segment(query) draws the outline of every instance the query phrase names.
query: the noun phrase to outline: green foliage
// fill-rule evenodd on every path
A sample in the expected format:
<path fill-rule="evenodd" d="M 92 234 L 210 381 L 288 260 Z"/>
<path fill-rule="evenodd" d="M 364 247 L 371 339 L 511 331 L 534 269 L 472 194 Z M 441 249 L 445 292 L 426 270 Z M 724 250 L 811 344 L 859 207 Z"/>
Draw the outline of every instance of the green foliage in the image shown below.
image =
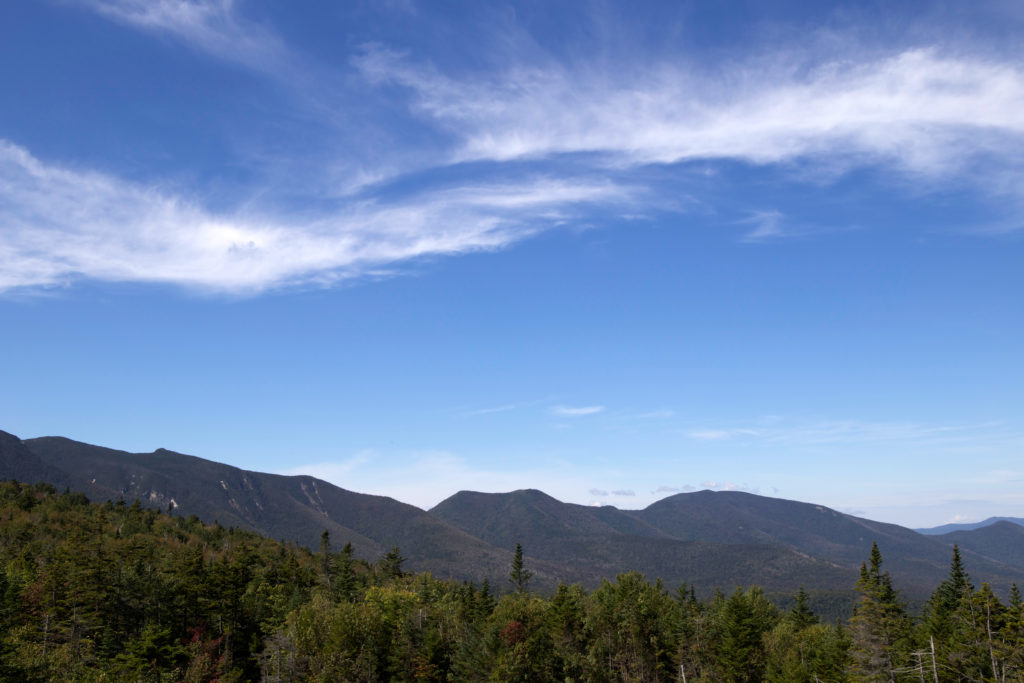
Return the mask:
<path fill-rule="evenodd" d="M 75 493 L 58 494 L 50 487 L 3 482 L 0 486 L 0 674 L 4 680 L 171 680 L 219 676 L 222 680 L 259 678 L 258 653 L 264 639 L 278 626 L 295 603 L 307 601 L 314 573 L 311 554 L 302 549 L 290 548 L 249 533 L 201 524 L 197 519 L 177 518 L 121 501 L 96 506 Z"/>
<path fill-rule="evenodd" d="M 745 592 L 738 588 L 726 601 L 718 615 L 717 672 L 719 680 L 730 683 L 749 683 L 762 680 L 764 676 L 766 653 L 763 646 L 763 637 L 774 625 L 778 618 L 775 608 L 765 597 L 759 588 L 752 588 Z"/>
<path fill-rule="evenodd" d="M 908 640 L 910 624 L 902 602 L 892 585 L 889 573 L 881 571 L 882 557 L 877 544 L 873 543 L 869 562 L 862 566 L 857 586 L 860 597 L 851 619 L 853 670 L 857 681 L 893 681 L 896 670 L 904 664 L 909 650 Z"/>
<path fill-rule="evenodd" d="M 678 650 L 678 605 L 659 583 L 652 585 L 636 571 L 619 575 L 614 583 L 606 581 L 593 593 L 586 621 L 592 640 L 589 657 L 595 680 L 615 681 L 672 680 L 676 668 L 674 658 Z"/>
<path fill-rule="evenodd" d="M 589 593 L 579 585 L 561 585 L 548 597 L 529 592 L 520 548 L 509 575 L 514 590 L 497 599 L 485 578 L 481 586 L 404 572 L 398 547 L 373 566 L 353 557 L 351 545 L 335 553 L 324 533 L 317 553 L 231 528 L 166 514 L 121 501 L 96 505 L 71 492 L 59 494 L 51 487 L 0 481 L 0 680 L 21 681 L 601 681 L 774 682 L 918 681 L 932 663 L 922 644 L 942 625 L 935 666 L 941 681 L 1020 680 L 1024 672 L 1024 606 L 1015 588 L 1004 605 L 986 583 L 974 590 L 957 551 L 949 573 L 913 630 L 876 547 L 861 574 L 858 605 L 849 626 L 821 624 L 809 607 L 810 597 L 802 588 L 778 611 L 759 587 L 740 589 L 702 601 L 687 583 L 673 593 L 636 572 L 623 573 Z"/>

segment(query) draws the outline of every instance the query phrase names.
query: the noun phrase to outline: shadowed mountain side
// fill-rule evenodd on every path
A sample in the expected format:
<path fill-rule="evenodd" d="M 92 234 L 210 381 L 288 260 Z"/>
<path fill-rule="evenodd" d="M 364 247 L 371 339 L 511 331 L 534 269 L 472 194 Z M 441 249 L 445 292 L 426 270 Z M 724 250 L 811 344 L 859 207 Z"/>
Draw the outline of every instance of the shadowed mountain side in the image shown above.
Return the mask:
<path fill-rule="evenodd" d="M 176 515 L 194 514 L 201 519 L 255 531 L 271 537 L 296 541 L 316 550 L 322 530 L 328 530 L 335 550 L 350 542 L 358 556 L 373 560 L 397 545 L 411 570 L 432 572 L 442 577 L 506 580 L 512 552 L 485 543 L 415 507 L 390 498 L 352 492 L 308 476 L 286 476 L 253 472 L 162 449 L 149 453 L 131 453 L 85 444 L 57 436 L 22 441 L 23 447 L 51 474 L 58 472 L 56 480 L 45 475 L 37 479 L 83 492 L 93 500 L 139 499 L 143 504 L 164 509 L 173 504 Z M 539 585 L 551 585 L 564 570 L 539 562 L 534 569 Z M 1 475 L 8 478 L 15 476 L 5 471 Z"/>
<path fill-rule="evenodd" d="M 46 463 L 26 447 L 19 438 L 4 431 L 0 431 L 0 474 L 7 479 L 16 479 L 20 481 L 32 483 L 45 481 L 56 487 L 64 488 L 71 486 L 71 481 L 67 473 Z"/>
<path fill-rule="evenodd" d="M 568 537 L 538 544 L 532 551 L 532 555 L 556 563 L 574 567 L 598 578 L 610 578 L 621 572 L 635 570 L 652 578 L 659 577 L 670 590 L 684 582 L 697 587 L 698 592 L 706 596 L 716 587 L 727 592 L 737 586 L 760 585 L 768 591 L 778 593 L 794 593 L 802 584 L 807 590 L 847 592 L 857 581 L 857 572 L 808 557 L 785 547 L 753 544 L 726 544 L 624 535 L 593 537 Z"/>
<path fill-rule="evenodd" d="M 490 579 L 496 587 L 506 587 L 514 544 L 522 542 L 535 588 L 550 589 L 558 580 L 592 586 L 620 572 L 638 570 L 673 587 L 683 580 L 703 591 L 758 583 L 770 592 L 790 593 L 800 585 L 823 593 L 848 594 L 856 580 L 856 572 L 876 540 L 897 587 L 912 601 L 923 600 L 948 573 L 951 541 L 919 534 L 902 527 L 857 518 L 817 505 L 734 492 L 700 492 L 670 496 L 641 511 L 567 504 L 534 489 L 498 494 L 459 492 L 428 512 L 390 498 L 352 492 L 311 477 L 257 473 L 162 449 L 135 454 L 54 437 L 25 440 L 0 432 L 0 477 L 43 482 L 83 492 L 93 500 L 138 499 L 145 505 L 244 529 L 317 548 L 322 530 L 328 530 L 335 550 L 350 542 L 359 556 L 372 561 L 396 545 L 407 560 L 406 569 L 461 579 Z M 975 582 L 989 581 L 998 592 L 1007 590 L 1012 580 L 1024 585 L 1024 570 L 1019 557 L 999 545 L 1021 546 L 1013 528 L 1000 527 L 960 542 L 964 561 Z"/>
<path fill-rule="evenodd" d="M 922 596 L 947 575 L 951 554 L 947 545 L 903 527 L 850 516 L 822 506 L 732 491 L 723 492 L 701 491 L 674 495 L 633 513 L 653 526 L 675 537 L 690 540 L 711 540 L 727 543 L 764 543 L 784 545 L 811 556 L 846 567 L 858 567 L 869 555 L 872 542 L 877 542 L 883 554 L 886 570 L 890 571 L 896 585 L 912 596 Z M 996 585 L 1004 586 L 1024 575 L 1024 568 L 995 561 L 967 550 L 963 555 L 973 574 Z"/>
<path fill-rule="evenodd" d="M 716 587 L 727 589 L 737 585 L 759 584 L 773 591 L 795 591 L 802 584 L 808 589 L 830 590 L 853 586 L 858 576 L 853 569 L 837 567 L 777 545 L 751 543 L 731 544 L 676 539 L 629 512 L 609 506 L 594 507 L 563 503 L 540 491 L 527 489 L 504 493 L 458 492 L 430 510 L 432 514 L 487 542 L 500 547 L 509 547 L 520 541 L 531 556 L 575 568 L 575 579 L 587 583 L 625 571 L 637 570 L 650 577 L 660 577 L 671 588 L 683 581 L 700 586 L 705 593 Z"/>
<path fill-rule="evenodd" d="M 597 507 L 564 503 L 538 490 L 528 489 L 504 493 L 484 493 L 469 491 L 461 491 L 446 499 L 430 510 L 431 514 L 474 536 L 499 547 L 509 547 L 520 541 L 532 554 L 538 554 L 538 548 L 552 541 L 583 536 L 589 538 L 626 534 L 648 537 L 671 538 L 668 534 L 625 512 L 609 506 Z"/>
<path fill-rule="evenodd" d="M 1010 521 L 1000 521 L 977 529 L 960 531 L 934 536 L 934 538 L 943 542 L 950 546 L 957 544 L 962 552 L 969 551 L 993 560 L 1017 566 L 1024 566 L 1024 527 Z"/>
<path fill-rule="evenodd" d="M 597 566 L 607 575 L 623 569 L 639 569 L 669 581 L 698 582 L 698 577 L 708 577 L 714 585 L 759 583 L 769 590 L 789 590 L 798 587 L 838 590 L 855 584 L 858 567 L 869 556 L 873 540 L 881 547 L 886 567 L 899 588 L 912 600 L 924 600 L 948 572 L 951 550 L 945 544 L 902 527 L 856 518 L 822 506 L 737 492 L 701 492 L 677 494 L 637 511 L 624 511 L 611 507 L 589 507 L 562 503 L 538 490 L 522 490 L 499 494 L 459 492 L 432 509 L 432 513 L 484 541 L 504 547 L 519 540 L 534 556 L 579 567 Z M 963 555 L 973 574 L 1004 589 L 1024 575 L 1024 567 L 1013 567 L 965 549 Z"/>

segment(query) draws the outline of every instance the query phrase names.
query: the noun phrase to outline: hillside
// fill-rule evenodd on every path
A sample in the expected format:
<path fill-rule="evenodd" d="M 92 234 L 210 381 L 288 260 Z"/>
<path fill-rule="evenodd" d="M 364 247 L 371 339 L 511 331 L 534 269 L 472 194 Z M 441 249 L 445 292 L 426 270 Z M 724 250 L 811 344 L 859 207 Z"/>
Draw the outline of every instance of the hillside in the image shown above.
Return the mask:
<path fill-rule="evenodd" d="M 972 530 L 957 531 L 933 537 L 951 546 L 956 543 L 963 554 L 972 553 L 997 561 L 1020 567 L 1024 565 L 1024 526 L 1008 521 L 999 522 Z"/>
<path fill-rule="evenodd" d="M 826 600 L 847 599 L 873 542 L 878 542 L 896 585 L 914 602 L 924 599 L 948 571 L 951 543 L 958 542 L 972 578 L 1004 592 L 1013 581 L 1024 585 L 1024 560 L 1017 551 L 1024 528 L 1001 524 L 951 538 L 922 535 L 900 526 L 864 520 L 817 505 L 734 492 L 700 492 L 672 495 L 640 511 L 566 504 L 536 489 L 499 493 L 458 492 L 428 512 L 393 499 L 349 491 L 310 476 L 287 476 L 254 472 L 163 449 L 148 453 L 129 453 L 53 436 L 24 440 L 0 431 L 0 478 L 45 482 L 84 493 L 92 500 L 139 500 L 143 505 L 303 544 L 316 549 L 322 532 L 328 530 L 335 549 L 351 542 L 357 556 L 374 562 L 392 547 L 399 547 L 411 570 L 432 572 L 438 576 L 480 580 L 486 576 L 497 586 L 505 586 L 513 547 L 522 543 L 537 589 L 551 589 L 560 581 L 594 586 L 619 573 L 635 570 L 675 586 L 685 581 L 706 595 L 716 587 L 759 584 L 773 594 L 788 594 L 801 585 Z"/>
<path fill-rule="evenodd" d="M 494 548 L 415 507 L 389 498 L 352 492 L 308 476 L 286 476 L 253 472 L 162 449 L 149 453 L 130 453 L 86 444 L 59 437 L 46 437 L 22 441 L 4 432 L 0 477 L 45 482 L 79 491 L 94 500 L 138 499 L 147 506 L 173 510 L 176 515 L 196 515 L 200 519 L 296 542 L 316 549 L 322 531 L 327 530 L 336 548 L 351 542 L 357 556 L 374 561 L 393 546 L 398 546 L 412 569 L 461 578 L 489 577 L 503 581 L 512 555 L 506 549 Z M 538 581 L 553 584 L 562 570 L 538 564 Z"/>
<path fill-rule="evenodd" d="M 902 527 L 849 516 L 822 506 L 743 493 L 702 491 L 676 494 L 640 510 L 626 511 L 610 507 L 594 508 L 563 503 L 538 491 L 526 490 L 500 494 L 459 492 L 430 510 L 434 515 L 494 545 L 521 542 L 535 555 L 557 563 L 594 565 L 613 571 L 616 567 L 641 568 L 667 580 L 702 581 L 711 576 L 720 585 L 757 582 L 772 590 L 790 590 L 800 584 L 818 590 L 849 588 L 856 580 L 856 571 L 870 552 L 872 542 L 878 543 L 895 582 L 912 600 L 923 600 L 949 570 L 950 544 Z M 1024 564 L 963 545 L 963 555 L 974 577 L 1005 588 L 1024 577 Z"/>
<path fill-rule="evenodd" d="M 765 543 L 781 545 L 844 567 L 857 567 L 870 552 L 872 541 L 882 549 L 886 564 L 896 583 L 909 593 L 922 597 L 948 572 L 950 555 L 948 544 L 897 525 L 872 521 L 841 513 L 823 506 L 732 491 L 724 492 L 701 491 L 677 494 L 657 502 L 636 514 L 651 525 L 678 538 L 701 540 L 715 539 L 731 543 Z M 1012 581 L 1020 581 L 1024 565 L 1011 566 L 965 549 L 964 558 L 975 574 L 996 585 L 1008 585 Z"/>
<path fill-rule="evenodd" d="M 662 578 L 670 586 L 685 581 L 708 590 L 715 586 L 728 587 L 758 583 L 773 591 L 795 591 L 801 584 L 809 589 L 847 591 L 857 579 L 852 567 L 840 567 L 775 544 L 744 540 L 722 543 L 709 538 L 679 538 L 647 522 L 637 513 L 608 506 L 594 507 L 564 503 L 538 490 L 520 490 L 507 493 L 458 492 L 430 510 L 432 514 L 493 545 L 506 548 L 520 542 L 535 557 L 574 567 L 585 567 L 607 578 L 631 569 Z"/>

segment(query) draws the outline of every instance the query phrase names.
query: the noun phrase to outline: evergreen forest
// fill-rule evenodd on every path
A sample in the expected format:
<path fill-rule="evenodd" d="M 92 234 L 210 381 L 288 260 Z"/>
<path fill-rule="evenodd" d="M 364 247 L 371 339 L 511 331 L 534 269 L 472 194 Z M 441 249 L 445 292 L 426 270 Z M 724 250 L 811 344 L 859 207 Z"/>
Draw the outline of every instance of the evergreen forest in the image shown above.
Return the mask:
<path fill-rule="evenodd" d="M 803 588 L 784 604 L 774 604 L 759 587 L 728 587 L 700 597 L 690 585 L 668 586 L 637 573 L 622 573 L 591 591 L 568 584 L 544 595 L 530 590 L 531 571 L 518 544 L 505 585 L 448 580 L 405 572 L 400 547 L 371 562 L 355 557 L 350 546 L 336 549 L 325 531 L 316 550 L 122 501 L 96 504 L 79 493 L 10 481 L 0 483 L 0 680 L 11 681 L 681 681 L 688 683 L 969 681 L 1024 682 L 1024 605 L 1016 586 L 999 587 L 1002 598 L 987 584 L 974 586 L 957 550 L 953 548 L 949 573 L 923 606 L 908 609 L 885 569 L 882 552 L 876 545 L 862 565 L 852 610 L 836 619 L 820 619 Z"/>

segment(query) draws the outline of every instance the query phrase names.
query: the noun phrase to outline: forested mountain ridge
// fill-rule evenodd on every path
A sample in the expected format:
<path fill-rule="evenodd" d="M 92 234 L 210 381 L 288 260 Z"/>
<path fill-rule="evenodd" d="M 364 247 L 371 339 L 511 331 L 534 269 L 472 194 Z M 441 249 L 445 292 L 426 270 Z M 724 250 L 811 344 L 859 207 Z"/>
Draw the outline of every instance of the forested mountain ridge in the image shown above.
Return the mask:
<path fill-rule="evenodd" d="M 856 567 L 875 542 L 886 548 L 887 568 L 908 594 L 921 596 L 945 574 L 948 564 L 949 544 L 941 543 L 901 526 L 856 517 L 816 504 L 772 498 L 736 491 L 700 491 L 673 495 L 634 513 L 649 524 L 677 537 L 705 539 L 715 538 L 725 542 L 768 543 L 781 545 L 844 567 Z M 1008 586 L 1011 581 L 1019 581 L 1024 565 L 1014 565 L 1003 559 L 984 557 L 967 550 L 976 573 L 995 585 Z"/>
<path fill-rule="evenodd" d="M 664 579 L 670 585 L 685 581 L 706 592 L 717 586 L 747 585 L 755 581 L 773 592 L 793 592 L 801 585 L 810 590 L 847 592 L 856 575 L 854 566 L 842 567 L 771 542 L 744 540 L 733 543 L 718 542 L 711 537 L 681 539 L 646 522 L 637 511 L 626 511 L 607 506 L 596 507 L 564 503 L 538 490 L 520 490 L 507 493 L 458 492 L 430 510 L 432 514 L 487 542 L 500 547 L 522 543 L 531 556 L 572 567 L 583 566 L 598 570 L 605 577 L 632 570 Z"/>
<path fill-rule="evenodd" d="M 875 542 L 887 549 L 887 566 L 910 598 L 922 600 L 946 572 L 951 543 L 940 537 L 926 537 L 903 527 L 850 516 L 823 506 L 739 492 L 701 491 L 671 495 L 641 510 L 620 510 L 610 507 L 591 507 L 562 503 L 540 491 L 524 490 L 498 494 L 459 492 L 431 509 L 432 513 L 475 536 L 494 544 L 521 541 L 535 556 L 557 562 L 603 561 L 608 556 L 624 558 L 650 574 L 696 581 L 704 569 L 715 567 L 722 576 L 728 574 L 728 561 L 743 566 L 744 558 L 757 557 L 763 576 L 758 582 L 770 589 L 795 591 L 794 578 L 807 588 L 823 589 L 844 585 Z M 977 552 L 968 539 L 960 547 L 980 577 L 1004 589 L 1024 575 L 1024 562 L 1007 553 Z M 733 558 L 725 559 L 715 548 L 744 549 Z M 704 561 L 695 563 L 684 549 L 689 542 Z M 674 573 L 677 566 L 688 572 Z M 777 554 L 768 557 L 766 548 Z"/>
<path fill-rule="evenodd" d="M 501 580 L 515 544 L 521 542 L 533 567 L 535 587 L 551 589 L 560 581 L 596 586 L 601 580 L 632 569 L 674 585 L 684 580 L 706 596 L 716 587 L 757 584 L 773 594 L 791 593 L 803 585 L 819 600 L 847 600 L 860 563 L 876 541 L 886 549 L 887 566 L 910 600 L 921 601 L 945 572 L 951 540 L 924 536 L 905 528 L 854 517 L 817 505 L 734 492 L 699 492 L 670 496 L 640 511 L 566 504 L 534 489 L 498 494 L 458 492 L 428 512 L 389 498 L 351 492 L 312 477 L 261 474 L 166 450 L 134 454 L 55 437 L 24 440 L 0 431 L 0 478 L 40 481 L 82 492 L 94 500 L 140 500 L 142 505 L 159 508 L 315 547 L 324 529 L 340 544 L 350 543 L 356 556 L 374 561 L 391 548 L 399 547 L 410 568 L 446 577 Z M 972 539 L 980 530 L 957 539 L 976 576 L 1004 594 L 1013 580 L 1024 584 L 1024 560 L 982 536 Z"/>
<path fill-rule="evenodd" d="M 351 543 L 356 556 L 375 559 L 397 545 L 409 559 L 412 568 L 458 578 L 502 576 L 511 557 L 511 550 L 492 547 L 413 506 L 385 497 L 351 492 L 310 476 L 287 476 L 253 472 L 160 448 L 152 453 L 130 453 L 86 444 L 59 437 L 47 437 L 22 441 L 4 432 L 0 442 L 0 478 L 45 482 L 83 493 L 93 500 L 139 500 L 144 506 L 174 510 L 178 515 L 194 515 L 205 520 L 315 547 L 324 529 L 340 544 Z M 554 585 L 563 570 L 541 562 L 536 569 L 540 583 Z"/>
<path fill-rule="evenodd" d="M 969 531 L 957 531 L 933 537 L 951 546 L 955 544 L 959 546 L 962 552 L 966 549 L 975 554 L 1016 566 L 1024 566 L 1024 526 L 1008 521 L 1002 521 Z"/>

